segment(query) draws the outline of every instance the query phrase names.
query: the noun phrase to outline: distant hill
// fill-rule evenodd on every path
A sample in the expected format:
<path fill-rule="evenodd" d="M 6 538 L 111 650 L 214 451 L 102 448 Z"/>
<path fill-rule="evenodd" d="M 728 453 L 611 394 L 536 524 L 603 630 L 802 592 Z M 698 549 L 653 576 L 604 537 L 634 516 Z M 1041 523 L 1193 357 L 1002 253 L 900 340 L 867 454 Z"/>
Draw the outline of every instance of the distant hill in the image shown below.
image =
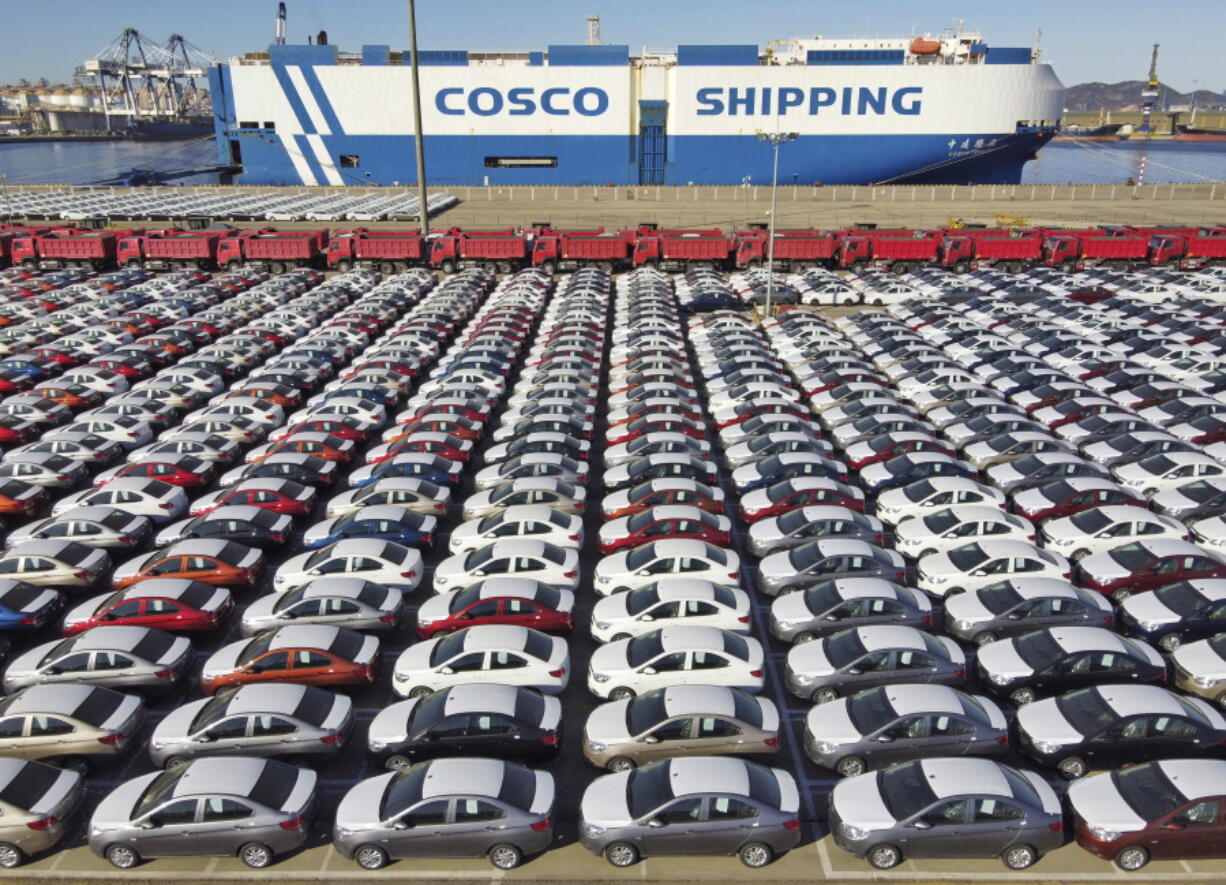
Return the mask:
<path fill-rule="evenodd" d="M 1137 111 L 1141 109 L 1141 92 L 1145 85 L 1144 81 L 1132 80 L 1109 84 L 1097 82 L 1068 86 L 1065 103 L 1066 109 L 1071 112 L 1089 112 L 1102 110 L 1117 111 Z M 1193 93 L 1181 93 L 1160 84 L 1157 107 L 1161 109 L 1168 106 L 1179 105 L 1187 106 L 1192 103 Z M 1222 107 L 1223 102 L 1222 94 L 1199 89 L 1195 94 L 1197 107 L 1206 110 Z"/>

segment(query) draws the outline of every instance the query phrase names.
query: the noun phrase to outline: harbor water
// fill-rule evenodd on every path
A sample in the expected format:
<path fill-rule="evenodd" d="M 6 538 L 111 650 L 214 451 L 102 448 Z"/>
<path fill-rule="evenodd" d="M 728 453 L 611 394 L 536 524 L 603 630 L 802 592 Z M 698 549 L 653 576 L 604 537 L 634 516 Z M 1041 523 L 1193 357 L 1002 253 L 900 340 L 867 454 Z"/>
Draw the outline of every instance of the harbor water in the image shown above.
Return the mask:
<path fill-rule="evenodd" d="M 1024 166 L 1023 184 L 1069 184 L 1118 183 L 1138 178 L 1142 154 L 1147 159 L 1144 180 L 1149 183 L 1226 181 L 1226 142 L 1179 142 L 1160 140 L 1146 142 L 1138 139 L 1121 142 L 1054 142 L 1042 149 L 1038 159 Z M 134 169 L 182 172 L 214 166 L 218 160 L 212 138 L 187 141 L 155 142 L 120 141 L 71 143 L 59 142 L 0 143 L 0 174 L 10 184 L 55 183 L 86 185 L 122 176 Z M 208 184 L 218 181 L 214 173 L 181 177 L 173 183 Z"/>

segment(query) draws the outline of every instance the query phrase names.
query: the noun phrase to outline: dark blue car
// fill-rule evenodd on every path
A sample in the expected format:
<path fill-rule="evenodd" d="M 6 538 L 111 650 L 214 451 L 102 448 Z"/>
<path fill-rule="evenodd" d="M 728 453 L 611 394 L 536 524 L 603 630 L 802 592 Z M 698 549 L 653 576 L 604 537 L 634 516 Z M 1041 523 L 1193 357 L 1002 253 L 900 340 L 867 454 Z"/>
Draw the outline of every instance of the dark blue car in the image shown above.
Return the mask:
<path fill-rule="evenodd" d="M 818 453 L 800 452 L 773 455 L 755 463 L 742 466 L 733 471 L 732 480 L 738 491 L 742 495 L 760 488 L 764 488 L 789 479 L 812 476 L 847 482 L 849 477 L 848 468 L 842 462 L 828 458 Z"/>
<path fill-rule="evenodd" d="M 37 586 L 19 580 L 5 579 L 0 581 L 0 631 L 28 631 L 37 630 L 56 619 L 63 607 L 64 597 L 58 592 L 50 588 Z"/>
<path fill-rule="evenodd" d="M 433 531 L 438 523 L 436 517 L 421 514 L 403 507 L 385 506 L 364 507 L 355 513 L 318 524 L 308 529 L 304 535 L 303 542 L 304 549 L 316 549 L 344 539 L 355 538 L 365 538 L 391 541 L 406 546 L 426 550 L 433 545 Z"/>
<path fill-rule="evenodd" d="M 448 468 L 451 462 L 439 457 L 435 457 L 427 461 L 409 457 L 399 456 L 379 463 L 369 474 L 364 476 L 356 474 L 350 478 L 350 486 L 354 488 L 364 487 L 385 478 L 398 477 L 407 477 L 423 479 L 441 486 L 454 486 L 460 482 L 461 476 L 459 472 L 452 473 Z"/>
<path fill-rule="evenodd" d="M 943 460 L 942 456 L 931 458 L 935 453 L 912 453 L 893 458 L 879 464 L 866 467 L 860 474 L 861 483 L 866 491 L 878 494 L 889 489 L 905 486 L 923 479 L 950 476 L 977 479 L 977 470 L 957 461 Z"/>

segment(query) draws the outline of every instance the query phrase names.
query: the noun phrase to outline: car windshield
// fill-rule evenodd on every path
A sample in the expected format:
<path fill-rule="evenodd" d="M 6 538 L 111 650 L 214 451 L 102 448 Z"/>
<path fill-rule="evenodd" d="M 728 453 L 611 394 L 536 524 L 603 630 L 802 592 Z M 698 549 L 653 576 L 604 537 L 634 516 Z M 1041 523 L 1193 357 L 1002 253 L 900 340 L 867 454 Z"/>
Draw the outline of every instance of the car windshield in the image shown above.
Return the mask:
<path fill-rule="evenodd" d="M 907 499 L 912 502 L 918 502 L 929 497 L 935 492 L 935 488 L 933 484 L 930 480 L 923 480 L 909 485 L 904 489 L 904 494 Z"/>
<path fill-rule="evenodd" d="M 1129 543 L 1116 548 L 1109 551 L 1109 556 L 1123 568 L 1130 572 L 1135 572 L 1143 568 L 1154 559 L 1153 555 L 1140 544 L 1136 543 Z"/>
<path fill-rule="evenodd" d="M 962 522 L 952 509 L 946 508 L 936 513 L 923 518 L 923 524 L 930 531 L 934 533 L 942 533 Z"/>
<path fill-rule="evenodd" d="M 1138 467 L 1154 475 L 1163 475 L 1175 467 L 1177 462 L 1166 454 L 1159 454 L 1154 456 L 1147 458 L 1139 462 Z"/>
<path fill-rule="evenodd" d="M 785 481 L 770 486 L 767 492 L 768 499 L 772 502 L 778 502 L 786 498 L 797 490 L 795 484 L 790 481 Z"/>
<path fill-rule="evenodd" d="M 1186 802 L 1188 798 L 1170 781 L 1157 762 L 1122 769 L 1110 775 L 1120 795 L 1131 809 L 1145 821 L 1151 822 L 1172 812 Z"/>
<path fill-rule="evenodd" d="M 1056 699 L 1057 706 L 1066 719 L 1078 732 L 1087 737 L 1095 735 L 1118 720 L 1117 716 L 1096 688 L 1086 688 L 1073 691 L 1061 696 Z"/>
<path fill-rule="evenodd" d="M 1209 602 L 1208 598 L 1196 589 L 1191 582 L 1184 581 L 1161 587 L 1154 591 L 1154 596 L 1178 615 L 1189 615 L 1198 611 Z"/>
<path fill-rule="evenodd" d="M 981 588 L 977 594 L 980 601 L 992 614 L 999 615 L 1012 609 L 1022 601 L 1022 597 L 1009 582 L 997 582 Z"/>
<path fill-rule="evenodd" d="M 850 629 L 834 633 L 825 640 L 825 649 L 827 657 L 835 667 L 842 667 L 862 657 L 867 651 L 856 629 Z"/>
<path fill-rule="evenodd" d="M 483 565 L 494 557 L 495 546 L 492 544 L 479 549 L 470 554 L 464 562 L 464 568 L 470 571 Z"/>
<path fill-rule="evenodd" d="M 800 570 L 807 569 L 827 557 L 822 552 L 818 542 L 810 542 L 801 545 L 791 550 L 788 555 L 788 559 L 793 568 Z"/>
<path fill-rule="evenodd" d="M 624 596 L 627 613 L 636 616 L 657 603 L 660 599 L 656 583 L 630 591 Z"/>
<path fill-rule="evenodd" d="M 1041 487 L 1040 492 L 1045 499 L 1051 502 L 1061 502 L 1074 495 L 1077 491 L 1072 484 L 1064 480 L 1060 480 Z"/>
<path fill-rule="evenodd" d="M 639 819 L 660 807 L 674 796 L 668 776 L 672 760 L 665 759 L 641 767 L 631 772 L 627 785 L 627 798 L 630 812 L 633 818 Z"/>
<path fill-rule="evenodd" d="M 234 692 L 221 692 L 210 699 L 202 706 L 189 727 L 189 732 L 194 733 L 205 728 L 220 718 L 224 715 L 233 696 Z"/>
<path fill-rule="evenodd" d="M 657 556 L 653 545 L 645 545 L 634 550 L 627 555 L 626 560 L 626 565 L 629 570 L 634 571 L 643 568 Z"/>
<path fill-rule="evenodd" d="M 806 514 L 805 508 L 799 508 L 790 511 L 779 517 L 777 524 L 779 529 L 785 534 L 791 534 L 804 528 L 814 521 L 810 516 Z"/>
<path fill-rule="evenodd" d="M 1033 670 L 1039 670 L 1064 657 L 1064 651 L 1058 643 L 1054 641 L 1050 634 L 1045 631 L 1036 631 L 1019 636 L 1015 640 L 1015 649 L 1026 664 Z"/>
<path fill-rule="evenodd" d="M 179 780 L 189 767 L 180 768 L 163 772 L 155 777 L 138 800 L 132 812 L 132 819 L 139 818 L 158 806 L 171 796 Z"/>
<path fill-rule="evenodd" d="M 847 709 L 852 722 L 861 735 L 871 734 L 894 720 L 897 715 L 889 702 L 885 686 L 853 694 L 847 701 Z"/>
<path fill-rule="evenodd" d="M 924 775 L 921 761 L 911 761 L 895 764 L 881 770 L 877 776 L 877 784 L 880 795 L 891 815 L 897 820 L 903 820 L 932 804 L 937 798 Z"/>
<path fill-rule="evenodd" d="M 976 568 L 990 557 L 977 543 L 970 543 L 954 549 L 947 554 L 950 560 L 956 568 L 963 572 L 968 572 Z"/>
<path fill-rule="evenodd" d="M 454 633 L 439 641 L 431 654 L 430 661 L 432 666 L 440 665 L 454 658 L 463 652 L 465 643 L 465 632 Z"/>
<path fill-rule="evenodd" d="M 663 652 L 661 637 L 662 631 L 658 630 L 629 640 L 627 651 L 627 659 L 631 666 L 638 667 L 655 658 Z"/>
<path fill-rule="evenodd" d="M 255 636 L 243 649 L 238 656 L 238 663 L 243 664 L 248 662 L 267 651 L 271 643 L 274 634 L 271 632 Z"/>
<path fill-rule="evenodd" d="M 629 702 L 626 711 L 626 722 L 629 735 L 638 735 L 652 728 L 664 719 L 667 715 L 665 701 L 666 689 L 658 689 L 638 696 Z"/>
<path fill-rule="evenodd" d="M 1113 523 L 1112 519 L 1099 508 L 1092 508 L 1081 512 L 1071 517 L 1071 523 L 1080 531 L 1086 534 L 1095 534 Z"/>

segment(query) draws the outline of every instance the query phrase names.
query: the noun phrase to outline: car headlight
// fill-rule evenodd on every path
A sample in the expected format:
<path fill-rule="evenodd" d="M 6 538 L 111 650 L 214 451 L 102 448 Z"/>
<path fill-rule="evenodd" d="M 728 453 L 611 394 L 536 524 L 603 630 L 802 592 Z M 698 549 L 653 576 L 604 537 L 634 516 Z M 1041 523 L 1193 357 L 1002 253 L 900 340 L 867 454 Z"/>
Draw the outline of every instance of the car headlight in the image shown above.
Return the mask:
<path fill-rule="evenodd" d="M 1102 841 L 1113 841 L 1121 835 L 1119 831 L 1112 830 L 1101 826 L 1092 826 L 1089 828 L 1092 836 L 1096 839 Z"/>
<path fill-rule="evenodd" d="M 817 741 L 815 744 L 815 748 L 817 752 L 823 755 L 827 755 L 834 752 L 837 749 L 838 745 L 829 741 Z"/>
<path fill-rule="evenodd" d="M 992 673 L 989 676 L 991 682 L 995 685 L 1003 686 L 1008 684 L 1014 679 L 1006 674 Z"/>
<path fill-rule="evenodd" d="M 595 682 L 599 683 L 603 683 L 608 681 L 610 677 L 606 674 L 592 672 L 591 677 Z"/>
<path fill-rule="evenodd" d="M 793 629 L 797 626 L 798 623 L 784 620 L 776 621 L 776 627 L 780 630 L 785 631 L 789 631 Z"/>
<path fill-rule="evenodd" d="M 808 685 L 815 681 L 815 677 L 813 675 L 801 672 L 793 672 L 789 675 L 794 683 L 801 685 Z"/>
<path fill-rule="evenodd" d="M 388 746 L 387 742 L 373 739 L 369 739 L 368 742 L 369 749 L 376 752 L 379 752 L 383 750 Z"/>
<path fill-rule="evenodd" d="M 593 625 L 596 629 L 601 630 L 606 630 L 610 628 L 611 624 L 605 621 L 596 621 Z"/>
<path fill-rule="evenodd" d="M 607 830 L 607 828 L 598 824 L 585 821 L 582 824 L 582 828 L 584 835 L 591 836 L 593 837 L 603 835 Z"/>
<path fill-rule="evenodd" d="M 867 838 L 870 832 L 865 828 L 860 827 L 848 824 L 842 824 L 841 829 L 843 835 L 848 839 L 854 841 L 859 841 Z"/>
<path fill-rule="evenodd" d="M 1062 746 L 1059 742 L 1045 741 L 1035 741 L 1034 746 L 1037 751 L 1044 754 L 1051 754 L 1058 750 Z"/>
<path fill-rule="evenodd" d="M 1214 686 L 1218 681 L 1215 677 L 1209 676 L 1192 676 L 1192 682 L 1198 686 L 1206 688 Z"/>
<path fill-rule="evenodd" d="M 939 585 L 947 582 L 949 578 L 944 576 L 930 575 L 922 575 L 921 580 L 934 585 Z"/>
<path fill-rule="evenodd" d="M 393 676 L 394 681 L 399 682 L 408 682 L 409 678 L 407 674 L 398 671 L 394 671 Z"/>
<path fill-rule="evenodd" d="M 89 835 L 91 838 L 94 837 L 101 836 L 105 830 L 101 826 L 91 825 L 89 829 Z"/>
<path fill-rule="evenodd" d="M 588 749 L 594 752 L 603 752 L 608 748 L 607 744 L 593 740 L 588 740 L 587 745 Z"/>
<path fill-rule="evenodd" d="M 353 836 L 356 831 L 352 829 L 340 826 L 335 827 L 335 835 L 342 838 L 348 838 Z"/>
<path fill-rule="evenodd" d="M 1046 540 L 1046 544 L 1050 546 L 1071 546 L 1075 543 L 1076 539 L 1069 537 L 1058 537 L 1060 538 L 1048 539 Z"/>
<path fill-rule="evenodd" d="M 974 622 L 968 619 L 959 619 L 954 623 L 959 630 L 969 630 L 974 626 Z"/>
<path fill-rule="evenodd" d="M 1162 626 L 1163 622 L 1156 620 L 1139 620 L 1137 623 L 1140 628 L 1141 629 L 1148 632 L 1155 630 Z"/>

